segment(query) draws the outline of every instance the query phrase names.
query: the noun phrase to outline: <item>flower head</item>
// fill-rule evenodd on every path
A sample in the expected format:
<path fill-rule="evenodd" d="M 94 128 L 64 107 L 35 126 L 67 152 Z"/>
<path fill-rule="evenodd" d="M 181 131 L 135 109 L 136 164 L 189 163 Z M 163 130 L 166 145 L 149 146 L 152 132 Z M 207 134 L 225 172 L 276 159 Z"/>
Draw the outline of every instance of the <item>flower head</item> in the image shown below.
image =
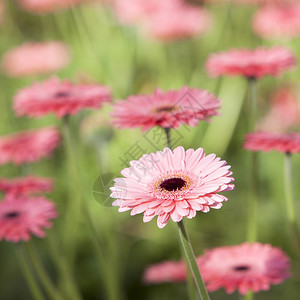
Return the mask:
<path fill-rule="evenodd" d="M 170 9 L 165 10 L 161 10 L 149 16 L 145 20 L 145 26 L 147 34 L 155 39 L 165 41 L 172 41 L 180 39 L 194 36 L 202 34 L 208 31 L 212 19 L 210 15 L 207 11 L 196 6 L 184 5 L 179 6 L 175 6 Z"/>
<path fill-rule="evenodd" d="M 51 73 L 56 72 L 65 67 L 70 61 L 70 52 L 67 46 L 61 42 L 53 41 L 41 43 L 26 43 L 13 49 L 12 49 L 5 53 L 2 59 L 2 68 L 4 72 L 7 76 L 14 77 L 21 77 L 35 75 L 42 75 Z"/>
<path fill-rule="evenodd" d="M 74 84 L 66 80 L 61 81 L 57 78 L 53 77 L 41 83 L 36 83 L 29 87 L 24 88 L 19 91 L 14 98 L 14 110 L 18 116 L 26 115 L 32 117 L 41 117 L 50 113 L 55 113 L 59 118 L 69 114 L 75 114 L 80 111 L 87 108 L 99 108 L 103 102 L 108 102 L 111 98 L 111 93 L 109 87 L 93 84 Z"/>
<path fill-rule="evenodd" d="M 149 154 L 145 154 L 137 161 L 130 161 L 131 167 L 123 169 L 120 173 L 126 178 L 116 178 L 114 186 L 110 197 L 118 199 L 113 202 L 113 206 L 119 206 L 119 212 L 131 210 L 131 216 L 144 212 L 144 222 L 148 222 L 158 215 L 157 223 L 159 228 L 163 228 L 167 223 L 170 218 L 175 222 L 181 221 L 183 217 L 192 218 L 196 216 L 196 211 L 208 212 L 212 208 L 218 209 L 222 207 L 222 202 L 228 199 L 218 193 L 225 191 L 231 190 L 235 187 L 231 183 L 234 179 L 230 176 L 232 173 L 225 161 L 221 161 L 214 153 L 206 156 L 202 148 L 196 150 L 190 149 L 186 151 L 181 147 L 177 147 L 173 152 L 168 148 L 158 152 Z"/>
<path fill-rule="evenodd" d="M 184 261 L 167 261 L 160 263 L 149 266 L 145 271 L 143 280 L 147 283 L 153 283 L 174 282 L 185 281 L 186 279 L 186 266 Z"/>
<path fill-rule="evenodd" d="M 49 156 L 58 145 L 60 140 L 60 135 L 56 128 L 51 127 L 41 128 L 42 129 L 24 131 L 0 137 L 0 165 L 11 162 L 18 165 L 35 162 L 41 159 L 41 158 Z"/>
<path fill-rule="evenodd" d="M 18 242 L 22 240 L 26 241 L 30 240 L 32 234 L 41 238 L 45 236 L 44 228 L 50 228 L 52 224 L 51 224 L 50 220 L 57 217 L 57 212 L 54 203 L 43 197 L 31 198 L 24 196 L 17 197 L 14 195 L 8 194 L 0 204 L 0 241 L 4 239 L 7 241 Z"/>
<path fill-rule="evenodd" d="M 255 32 L 260 36 L 264 38 L 294 38 L 300 35 L 300 4 L 282 6 L 282 5 L 274 6 L 276 5 L 262 7 L 261 9 L 256 12 L 253 19 L 252 26 Z"/>
<path fill-rule="evenodd" d="M 232 50 L 211 55 L 208 59 L 206 64 L 206 68 L 209 74 L 213 77 L 224 75 L 233 76 L 238 75 L 250 78 L 260 78 L 267 75 L 276 76 L 296 65 L 296 59 L 292 52 L 286 48 L 280 47 L 266 48 L 260 47 L 253 50 Z"/>
<path fill-rule="evenodd" d="M 284 86 L 275 91 L 271 98 L 271 107 L 269 111 L 265 117 L 261 119 L 257 126 L 259 131 L 272 132 L 278 133 L 281 132 L 286 132 L 290 127 L 300 125 L 300 105 L 298 101 L 297 96 L 293 88 L 288 86 Z"/>
<path fill-rule="evenodd" d="M 274 133 L 260 132 L 252 133 L 246 135 L 244 146 L 245 149 L 253 151 L 261 151 L 265 152 L 274 151 L 278 151 L 284 153 L 288 153 L 292 154 L 295 153 L 300 152 L 300 133 L 296 132 L 283 134 Z"/>
<path fill-rule="evenodd" d="M 278 284 L 282 282 L 290 276 L 289 270 L 290 266 L 288 258 L 281 249 L 274 247 L 268 244 L 254 243 L 245 243 L 235 246 L 229 246 L 221 247 L 206 251 L 198 260 L 199 267 L 208 291 L 214 291 L 224 287 L 227 293 L 232 293 L 237 290 L 244 295 L 249 291 L 258 292 L 262 290 L 268 290 L 271 284 Z"/>
<path fill-rule="evenodd" d="M 178 90 L 171 90 L 164 92 L 157 88 L 152 95 L 141 95 L 129 96 L 126 101 L 119 100 L 114 106 L 113 116 L 115 125 L 121 128 L 130 128 L 141 127 L 144 131 L 155 126 L 160 126 L 164 128 L 177 128 L 182 124 L 187 124 L 191 126 L 196 126 L 200 120 L 208 120 L 210 116 L 216 115 L 218 114 L 217 110 L 220 106 L 220 101 L 212 94 L 207 91 L 199 89 L 192 89 L 188 87 L 184 87 Z"/>
<path fill-rule="evenodd" d="M 27 176 L 25 177 L 20 177 L 11 179 L 5 178 L 0 178 L 0 191 L 11 194 L 18 195 L 27 195 L 37 193 L 41 193 L 48 192 L 52 191 L 53 187 L 53 183 L 52 179 L 48 178 L 39 177 L 31 176 Z"/>

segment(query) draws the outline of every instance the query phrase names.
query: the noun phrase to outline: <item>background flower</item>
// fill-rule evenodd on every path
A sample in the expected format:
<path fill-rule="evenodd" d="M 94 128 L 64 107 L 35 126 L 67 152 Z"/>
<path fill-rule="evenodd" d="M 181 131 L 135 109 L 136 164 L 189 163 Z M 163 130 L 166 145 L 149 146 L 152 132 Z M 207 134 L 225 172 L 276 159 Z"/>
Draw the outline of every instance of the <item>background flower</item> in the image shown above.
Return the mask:
<path fill-rule="evenodd" d="M 18 242 L 22 240 L 26 241 L 30 240 L 32 234 L 41 238 L 45 236 L 44 228 L 50 228 L 52 225 L 50 220 L 57 217 L 57 212 L 54 204 L 45 198 L 44 197 L 34 198 L 29 198 L 24 196 L 20 197 L 16 197 L 12 195 L 8 195 L 5 199 L 0 202 L 0 241 L 4 239 L 7 241 Z"/>
<path fill-rule="evenodd" d="M 8 76 L 13 77 L 20 77 L 36 75 L 41 75 L 53 73 L 58 71 L 68 65 L 70 61 L 71 57 L 69 48 L 65 44 L 61 42 L 55 41 L 47 41 L 49 42 L 37 43 L 30 43 L 28 42 L 21 45 L 6 52 L 2 58 L 2 69 L 4 73 Z"/>
<path fill-rule="evenodd" d="M 17 165 L 35 162 L 41 159 L 41 158 L 49 156 L 53 151 L 54 149 L 58 147 L 60 140 L 60 135 L 58 131 L 53 127 L 46 127 L 35 130 L 22 131 L 17 133 L 12 134 L 0 137 L 0 165 L 11 162 Z"/>

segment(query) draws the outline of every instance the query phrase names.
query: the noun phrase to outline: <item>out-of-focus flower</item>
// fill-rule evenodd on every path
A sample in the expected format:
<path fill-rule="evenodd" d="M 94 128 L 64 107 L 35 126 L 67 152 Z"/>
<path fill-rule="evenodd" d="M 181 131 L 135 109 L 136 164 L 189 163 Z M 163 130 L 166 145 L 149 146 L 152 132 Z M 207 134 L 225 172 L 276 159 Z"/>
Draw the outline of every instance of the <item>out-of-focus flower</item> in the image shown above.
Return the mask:
<path fill-rule="evenodd" d="M 13 77 L 21 77 L 35 75 L 42 75 L 51 73 L 56 72 L 65 67 L 70 61 L 70 52 L 68 47 L 64 43 L 55 41 L 48 41 L 50 42 L 36 43 L 26 43 L 13 49 L 6 52 L 2 58 L 2 69 L 4 73 L 8 76 Z"/>
<path fill-rule="evenodd" d="M 18 0 L 19 5 L 25 10 L 31 13 L 38 14 L 45 14 L 54 12 L 60 10 L 66 9 L 74 5 L 84 2 L 93 1 L 97 1 L 95 0 Z"/>
<path fill-rule="evenodd" d="M 120 173 L 126 178 L 116 178 L 112 189 L 111 198 L 118 198 L 113 202 L 113 206 L 119 206 L 119 212 L 131 210 L 131 215 L 135 215 L 140 213 L 144 213 L 144 222 L 148 222 L 158 215 L 157 224 L 159 228 L 163 228 L 171 218 L 174 222 L 180 222 L 184 217 L 191 218 L 195 217 L 197 211 L 207 212 L 212 208 L 218 209 L 222 207 L 222 202 L 228 199 L 224 196 L 219 194 L 219 192 L 232 190 L 235 186 L 231 183 L 234 179 L 230 176 L 232 173 L 225 161 L 221 161 L 214 153 L 206 156 L 202 148 L 195 150 L 189 148 L 186 152 L 183 147 L 177 147 L 173 152 L 168 148 L 158 152 L 149 154 L 145 154 L 137 161 L 130 161 L 131 167 L 123 169 Z"/>
<path fill-rule="evenodd" d="M 260 10 L 258 10 L 254 16 L 252 24 L 253 30 L 260 36 L 264 38 L 282 38 L 287 39 L 294 38 L 300 35 L 300 3 L 292 5 L 282 5 L 274 6 L 276 5 L 262 7 Z"/>
<path fill-rule="evenodd" d="M 28 176 L 24 177 L 21 177 L 9 179 L 10 178 L 0 178 L 0 191 L 1 191 L 8 194 L 21 195 L 28 195 L 38 193 L 44 193 L 52 191 L 53 187 L 53 180 L 49 178 L 38 177 L 34 176 Z"/>
<path fill-rule="evenodd" d="M 74 84 L 66 80 L 61 81 L 57 78 L 54 77 L 40 83 L 34 83 L 32 86 L 21 89 L 14 98 L 14 109 L 17 116 L 41 117 L 50 113 L 55 113 L 59 117 L 71 114 L 75 114 L 84 109 L 90 108 L 99 109 L 103 102 L 109 102 L 111 99 L 111 94 L 110 87 L 94 84 Z"/>
<path fill-rule="evenodd" d="M 290 264 L 288 258 L 281 249 L 272 246 L 268 244 L 254 243 L 245 243 L 235 246 L 228 246 L 207 250 L 205 254 L 198 258 L 198 264 L 208 291 L 215 291 L 224 287 L 227 293 L 232 293 L 237 290 L 244 295 L 250 291 L 257 292 L 270 289 L 270 285 L 279 284 L 290 276 Z"/>
<path fill-rule="evenodd" d="M 246 135 L 244 146 L 245 149 L 253 151 L 261 151 L 265 152 L 274 151 L 278 151 L 284 153 L 291 153 L 291 154 L 295 153 L 300 152 L 300 133 L 296 132 L 283 134 L 264 132 L 256 132 L 254 133 L 250 133 Z"/>
<path fill-rule="evenodd" d="M 216 110 L 220 108 L 220 101 L 212 94 L 205 90 L 199 89 L 193 89 L 188 87 L 184 87 L 178 90 L 171 90 L 164 92 L 157 88 L 152 95 L 139 95 L 129 96 L 126 101 L 120 100 L 114 105 L 114 110 L 112 114 L 114 118 L 114 123 L 117 127 L 124 128 L 130 128 L 141 127 L 143 131 L 144 131 L 155 126 L 160 126 L 166 128 L 177 128 L 182 124 L 187 124 L 191 126 L 196 126 L 200 120 L 208 120 L 211 116 L 219 114 Z"/>
<path fill-rule="evenodd" d="M 182 0 L 163 0 L 165 1 L 157 0 L 129 0 L 131 1 L 125 0 L 113 0 L 113 5 L 116 16 L 121 23 L 127 25 L 138 24 L 136 23 L 142 22 L 149 16 L 156 12 L 163 10 L 163 11 L 171 9 L 178 6 L 182 4 Z"/>
<path fill-rule="evenodd" d="M 155 39 L 165 41 L 171 41 L 194 36 L 202 34 L 208 31 L 210 27 L 212 19 L 209 13 L 205 10 L 196 6 L 184 5 L 180 6 L 176 6 L 170 9 L 166 10 L 161 10 L 149 16 L 145 20 L 145 26 L 147 34 Z"/>
<path fill-rule="evenodd" d="M 253 50 L 248 50 L 244 49 L 240 50 L 236 49 L 224 52 L 213 54 L 209 57 L 206 64 L 206 68 L 211 77 L 215 77 L 223 75 L 232 76 L 238 75 L 247 77 L 248 78 L 260 78 L 268 75 L 273 76 L 277 76 L 296 65 L 296 59 L 293 53 L 289 49 L 282 47 L 278 47 L 268 48 L 260 47 Z"/>
<path fill-rule="evenodd" d="M 271 99 L 271 108 L 267 115 L 259 122 L 257 127 L 259 131 L 273 132 L 277 133 L 281 132 L 285 132 L 291 127 L 296 126 L 300 124 L 300 105 L 298 101 L 297 97 L 291 87 L 282 87 L 276 91 Z"/>
<path fill-rule="evenodd" d="M 0 203 L 0 241 L 2 240 L 11 241 L 16 243 L 22 240 L 26 241 L 30 240 L 31 236 L 34 235 L 41 238 L 45 236 L 44 228 L 50 228 L 52 225 L 50 221 L 58 216 L 54 203 L 43 197 L 30 198 L 25 196 L 16 197 L 15 195 L 9 194 Z"/>
<path fill-rule="evenodd" d="M 11 162 L 18 165 L 35 162 L 41 159 L 41 158 L 49 156 L 53 151 L 59 145 L 60 137 L 58 130 L 52 127 L 47 127 L 33 130 L 24 131 L 0 137 L 0 165 Z"/>
<path fill-rule="evenodd" d="M 230 4 L 245 5 L 276 5 L 274 4 L 283 5 L 293 3 L 295 3 L 299 0 L 206 0 L 204 1 L 215 3 L 225 4 L 224 3 Z"/>
<path fill-rule="evenodd" d="M 186 267 L 184 261 L 167 261 L 160 263 L 149 266 L 146 270 L 144 274 L 144 278 L 143 279 L 145 283 L 155 283 L 172 282 L 176 282 L 185 281 L 187 276 L 186 271 Z"/>

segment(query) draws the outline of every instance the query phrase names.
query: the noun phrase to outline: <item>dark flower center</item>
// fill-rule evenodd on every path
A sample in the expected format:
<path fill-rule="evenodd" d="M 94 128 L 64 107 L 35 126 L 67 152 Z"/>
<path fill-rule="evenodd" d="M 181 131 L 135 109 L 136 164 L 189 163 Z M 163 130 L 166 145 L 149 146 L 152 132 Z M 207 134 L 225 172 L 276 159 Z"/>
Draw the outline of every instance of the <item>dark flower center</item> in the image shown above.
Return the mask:
<path fill-rule="evenodd" d="M 159 186 L 160 189 L 170 191 L 175 191 L 180 190 L 184 187 L 185 187 L 187 183 L 186 182 L 185 180 L 181 178 L 176 178 L 176 177 L 174 178 L 170 178 L 163 181 Z"/>
<path fill-rule="evenodd" d="M 239 265 L 241 266 L 237 266 L 233 268 L 235 271 L 242 272 L 247 271 L 251 268 L 249 266 L 245 265 Z"/>
<path fill-rule="evenodd" d="M 171 112 L 177 109 L 176 108 L 175 106 L 162 106 L 160 107 L 155 109 L 156 114 L 157 113 L 164 112 Z"/>
<path fill-rule="evenodd" d="M 5 218 L 8 219 L 12 219 L 17 218 L 20 214 L 20 213 L 16 211 L 11 211 L 13 212 L 9 212 L 4 215 Z"/>
<path fill-rule="evenodd" d="M 65 91 L 59 91 L 55 93 L 54 97 L 59 98 L 61 98 L 66 97 L 70 95 L 70 93 Z"/>

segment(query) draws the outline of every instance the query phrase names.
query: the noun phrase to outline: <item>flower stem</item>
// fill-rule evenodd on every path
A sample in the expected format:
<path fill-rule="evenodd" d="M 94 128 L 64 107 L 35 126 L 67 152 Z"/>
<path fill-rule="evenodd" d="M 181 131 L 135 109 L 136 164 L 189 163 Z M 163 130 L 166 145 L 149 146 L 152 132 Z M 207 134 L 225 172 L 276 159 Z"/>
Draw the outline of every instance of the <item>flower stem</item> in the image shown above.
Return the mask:
<path fill-rule="evenodd" d="M 294 253 L 298 260 L 300 260 L 300 241 L 299 236 L 300 238 L 299 232 L 297 226 L 295 209 L 294 202 L 293 188 L 292 179 L 292 171 L 291 154 L 286 152 L 285 157 L 284 171 L 285 195 L 286 203 L 287 215 L 290 228 L 291 235 L 293 247 L 294 249 Z"/>
<path fill-rule="evenodd" d="M 259 184 L 258 179 L 258 154 L 255 152 L 250 152 L 250 189 L 248 197 L 248 214 L 247 235 L 247 239 L 250 243 L 256 241 L 257 237 L 257 226 L 258 212 L 257 214 L 258 206 L 258 188 Z M 248 125 L 248 132 L 254 132 L 255 128 L 257 116 L 257 97 L 258 99 L 257 80 L 254 78 L 249 78 L 248 81 L 249 92 L 248 105 L 249 116 Z"/>
<path fill-rule="evenodd" d="M 178 223 L 178 228 L 180 239 L 187 259 L 195 281 L 200 297 L 201 300 L 209 300 L 210 298 L 207 291 L 200 273 L 196 260 L 193 249 L 189 240 L 189 238 L 186 230 L 184 224 L 183 220 L 179 222 Z"/>
<path fill-rule="evenodd" d="M 254 293 L 251 291 L 249 291 L 244 297 L 245 300 L 253 300 L 254 298 Z"/>
<path fill-rule="evenodd" d="M 38 284 L 31 270 L 29 265 L 28 260 L 25 255 L 22 247 L 20 244 L 16 244 L 16 248 L 15 246 L 18 261 L 28 286 L 32 294 L 34 300 L 46 300 L 46 299 L 42 293 Z"/>
<path fill-rule="evenodd" d="M 50 278 L 45 270 L 40 258 L 36 250 L 31 243 L 26 243 L 25 248 L 32 263 L 40 280 L 41 283 L 52 300 L 63 300 L 62 296 L 58 291 Z"/>
<path fill-rule="evenodd" d="M 164 128 L 164 129 L 166 136 L 167 141 L 167 145 L 171 150 L 171 128 Z"/>

